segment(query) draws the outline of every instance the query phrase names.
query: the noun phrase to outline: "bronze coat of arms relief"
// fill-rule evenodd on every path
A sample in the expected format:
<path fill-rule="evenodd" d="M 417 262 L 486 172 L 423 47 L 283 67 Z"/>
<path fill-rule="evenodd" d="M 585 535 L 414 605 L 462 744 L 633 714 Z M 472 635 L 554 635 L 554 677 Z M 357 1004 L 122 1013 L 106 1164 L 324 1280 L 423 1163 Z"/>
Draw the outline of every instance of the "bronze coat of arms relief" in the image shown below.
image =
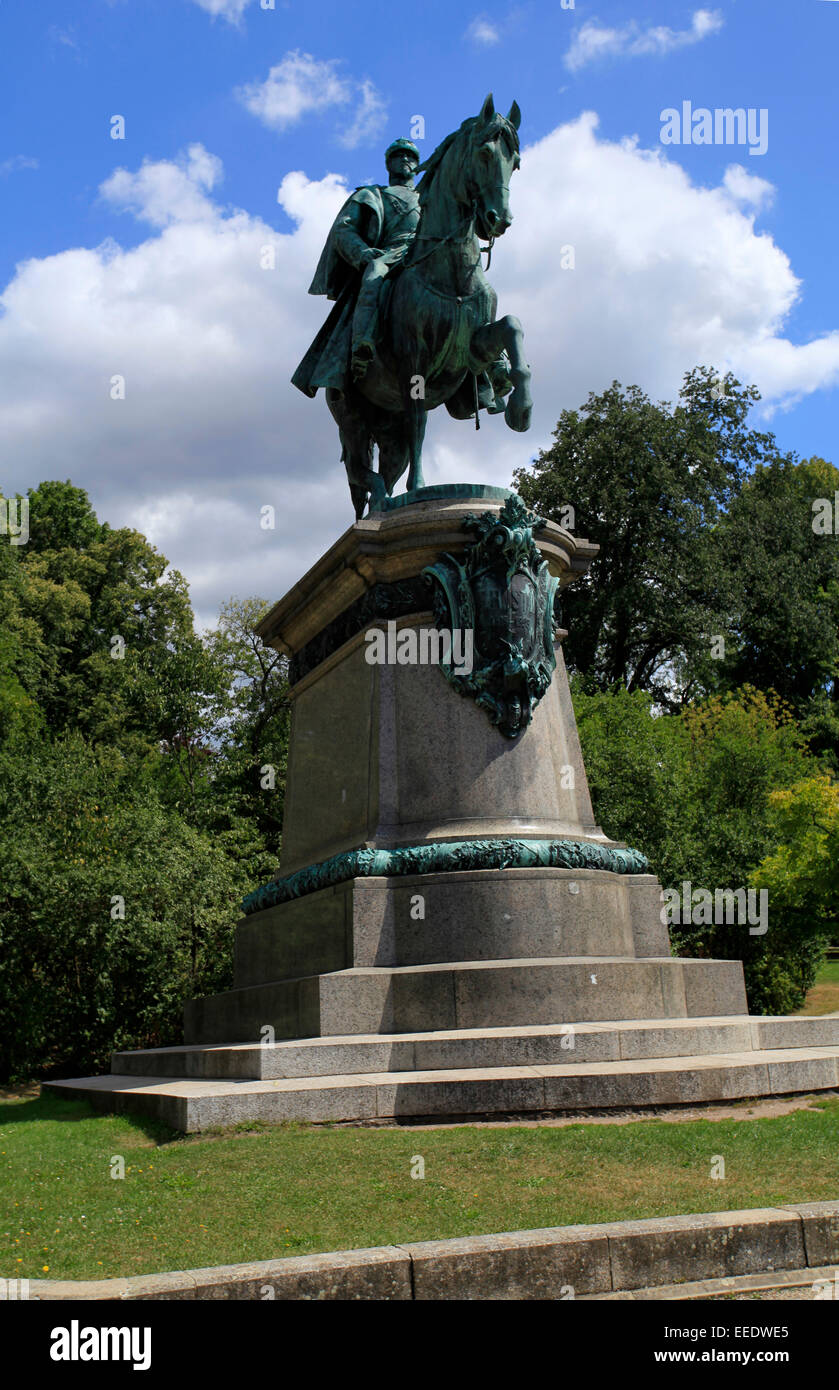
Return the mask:
<path fill-rule="evenodd" d="M 469 675 L 455 670 L 451 664 L 441 664 L 445 677 L 459 694 L 473 698 L 506 737 L 516 738 L 529 726 L 535 707 L 549 687 L 556 662 L 554 651 L 554 601 L 559 581 L 551 574 L 532 537 L 545 523 L 527 510 L 519 497 L 510 496 L 499 513 L 470 514 L 462 526 L 477 536 L 462 562 L 448 554 L 422 572 L 432 588 L 437 629 L 473 631 L 473 666 Z"/>

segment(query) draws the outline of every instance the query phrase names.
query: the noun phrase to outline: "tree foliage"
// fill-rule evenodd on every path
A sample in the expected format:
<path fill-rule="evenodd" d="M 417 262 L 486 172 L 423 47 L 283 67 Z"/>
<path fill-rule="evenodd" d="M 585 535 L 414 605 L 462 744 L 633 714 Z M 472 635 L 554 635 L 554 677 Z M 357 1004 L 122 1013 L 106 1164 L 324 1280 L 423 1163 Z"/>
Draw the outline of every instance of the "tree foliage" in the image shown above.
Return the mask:
<path fill-rule="evenodd" d="M 838 749 L 836 706 L 839 694 L 839 539 L 833 530 L 814 531 L 814 501 L 833 498 L 839 486 L 839 470 L 819 458 L 803 461 L 779 453 L 773 436 L 748 427 L 747 416 L 760 395 L 729 375 L 724 383 L 707 367 L 687 374 L 676 406 L 654 404 L 636 387 L 613 386 L 599 396 L 592 394 L 582 410 L 562 412 L 551 448 L 541 453 L 530 470 L 518 470 L 515 481 L 525 501 L 542 515 L 561 521 L 566 507 L 573 506 L 576 531 L 601 547 L 587 574 L 563 594 L 562 616 L 569 666 L 602 691 L 618 685 L 650 693 L 659 707 L 674 710 L 694 700 L 749 684 L 781 695 L 810 726 L 817 750 Z"/>
<path fill-rule="evenodd" d="M 766 887 L 769 891 L 769 926 L 765 935 L 751 935 L 748 922 L 671 926 L 671 944 L 678 955 L 743 960 L 750 1007 L 755 1012 L 784 1012 L 800 1006 L 833 925 L 824 900 L 808 914 L 792 914 L 790 897 L 776 894 L 774 885 L 755 878 L 757 867 L 781 849 L 784 832 L 776 798 L 803 783 L 813 774 L 814 761 L 788 706 L 749 687 L 690 706 L 678 714 L 654 714 L 650 695 L 618 688 L 610 692 L 586 693 L 578 677 L 573 684 L 574 701 L 596 817 L 608 835 L 645 851 L 663 887 L 684 893 L 684 884 L 711 892 Z"/>
<path fill-rule="evenodd" d="M 0 539 L 0 722 L 0 1076 L 106 1067 L 111 1049 L 176 1042 L 184 998 L 230 985 L 232 938 L 243 895 L 275 871 L 279 852 L 288 716 L 286 660 L 259 644 L 251 629 L 268 604 L 258 598 L 228 603 L 212 633 L 196 635 L 185 582 L 140 533 L 99 523 L 83 490 L 53 481 L 29 492 L 30 542 L 14 547 Z M 267 762 L 274 768 L 273 787 L 260 772 Z"/>

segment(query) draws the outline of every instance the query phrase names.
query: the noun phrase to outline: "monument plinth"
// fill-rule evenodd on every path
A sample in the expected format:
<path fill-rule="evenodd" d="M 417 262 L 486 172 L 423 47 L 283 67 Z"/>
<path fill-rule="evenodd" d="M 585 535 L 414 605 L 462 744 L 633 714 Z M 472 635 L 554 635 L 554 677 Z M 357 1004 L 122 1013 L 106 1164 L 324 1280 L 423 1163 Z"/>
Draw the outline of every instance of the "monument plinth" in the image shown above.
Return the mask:
<path fill-rule="evenodd" d="M 185 1132 L 242 1121 L 399 1121 L 438 1116 L 520 1115 L 698 1102 L 834 1088 L 839 1082 L 839 1019 L 749 1019 L 740 962 L 672 958 L 657 883 L 640 852 L 609 840 L 593 817 L 553 610 L 556 593 L 584 571 L 595 549 L 558 526 L 527 517 L 519 501 L 500 490 L 456 488 L 401 499 L 351 527 L 261 623 L 262 636 L 289 653 L 293 708 L 282 859 L 275 878 L 251 892 L 236 934 L 234 988 L 186 1004 L 184 1046 L 113 1055 L 112 1075 L 50 1083 L 105 1108 L 150 1114 Z M 474 619 L 473 668 L 367 660 L 370 633 L 395 623 L 395 634 L 444 624 L 453 607 Z"/>
<path fill-rule="evenodd" d="M 424 663 L 397 636 L 407 628 L 428 632 L 435 624 L 434 604 L 438 588 L 426 572 L 446 554 L 461 558 L 473 543 L 463 524 L 476 509 L 476 499 L 452 496 L 396 508 L 355 524 L 259 625 L 262 640 L 289 655 L 293 716 L 288 761 L 281 876 L 359 846 L 384 849 L 487 836 L 577 837 L 607 843 L 594 823 L 564 671 L 559 671 L 535 710 L 527 738 L 506 738 L 474 699 L 456 694 L 434 663 Z M 586 569 L 597 549 L 548 522 L 539 535 L 540 554 L 563 587 Z M 369 632 L 382 631 L 385 661 L 372 660 Z M 479 510 L 499 515 L 509 494 L 477 503 Z"/>
<path fill-rule="evenodd" d="M 745 997 L 740 963 L 674 960 L 661 917 L 661 892 L 641 853 L 609 840 L 594 820 L 554 614 L 554 601 L 563 588 L 584 572 L 596 548 L 555 524 L 529 515 L 514 493 L 477 487 L 428 489 L 428 495 L 358 521 L 262 621 L 259 635 L 290 657 L 292 712 L 282 856 L 277 878 L 251 894 L 236 937 L 234 990 L 186 1006 L 186 1041 L 205 1044 L 258 1039 L 268 1027 L 275 1038 L 570 1024 L 597 1019 L 682 1017 L 706 1013 L 744 1013 Z M 423 644 L 405 639 L 409 630 L 441 632 L 446 612 L 441 596 L 448 573 L 459 576 L 460 601 L 474 622 L 469 672 L 413 661 Z M 378 644 L 385 660 L 372 661 L 374 635 L 390 625 L 390 640 Z"/>

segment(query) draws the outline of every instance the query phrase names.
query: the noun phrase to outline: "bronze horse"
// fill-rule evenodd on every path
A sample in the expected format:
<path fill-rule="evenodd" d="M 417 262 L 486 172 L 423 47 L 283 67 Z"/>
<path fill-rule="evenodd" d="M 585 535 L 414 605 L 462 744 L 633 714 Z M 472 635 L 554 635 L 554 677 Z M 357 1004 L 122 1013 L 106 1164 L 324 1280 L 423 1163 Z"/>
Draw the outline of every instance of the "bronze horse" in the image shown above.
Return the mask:
<path fill-rule="evenodd" d="M 443 141 L 419 169 L 424 173 L 418 188 L 421 213 L 417 234 L 404 267 L 394 273 L 383 315 L 384 332 L 375 358 L 361 382 L 347 382 L 346 389 L 327 388 L 327 403 L 337 423 L 356 518 L 390 494 L 406 470 L 408 492 L 424 486 L 421 459 L 427 412 L 443 403 L 456 419 L 478 418 L 478 408 L 504 413 L 508 426 L 520 432 L 529 429 L 532 406 L 529 368 L 524 355 L 522 327 L 515 316 L 496 319 L 497 296 L 484 274 L 479 237 L 491 244 L 510 227 L 509 179 L 520 164 L 518 131 L 521 113 L 515 101 L 506 117 L 496 112 L 491 94 L 476 117 L 471 117 Z M 373 444 L 379 446 L 378 473 L 373 466 Z"/>

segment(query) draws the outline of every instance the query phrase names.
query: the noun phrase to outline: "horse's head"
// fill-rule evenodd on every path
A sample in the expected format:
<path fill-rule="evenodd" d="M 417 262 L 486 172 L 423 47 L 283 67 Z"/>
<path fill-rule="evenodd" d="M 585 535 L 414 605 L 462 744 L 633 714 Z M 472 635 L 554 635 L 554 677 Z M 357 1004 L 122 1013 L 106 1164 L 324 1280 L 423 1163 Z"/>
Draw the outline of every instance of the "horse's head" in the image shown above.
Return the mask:
<path fill-rule="evenodd" d="M 515 100 L 506 118 L 496 111 L 491 93 L 486 99 L 471 129 L 469 165 L 466 182 L 466 192 L 475 209 L 475 225 L 479 236 L 488 240 L 504 234 L 511 222 L 509 183 L 512 174 L 520 165 L 518 130 L 522 116 Z"/>

